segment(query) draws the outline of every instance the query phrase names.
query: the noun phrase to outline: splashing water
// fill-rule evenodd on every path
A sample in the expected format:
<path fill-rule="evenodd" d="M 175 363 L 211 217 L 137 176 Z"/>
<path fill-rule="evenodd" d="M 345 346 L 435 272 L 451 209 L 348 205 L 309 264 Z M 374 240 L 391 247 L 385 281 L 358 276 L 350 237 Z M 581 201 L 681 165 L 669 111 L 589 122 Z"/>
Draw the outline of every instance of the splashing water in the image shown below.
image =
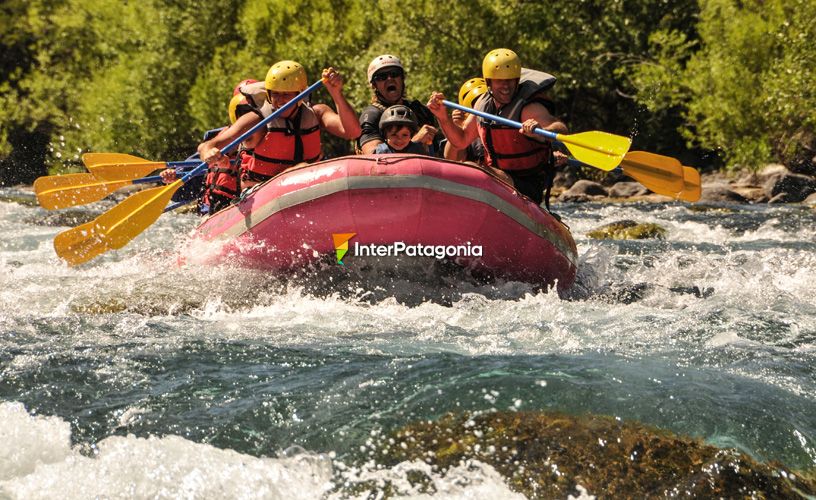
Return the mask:
<path fill-rule="evenodd" d="M 409 280 L 382 269 L 353 277 L 337 266 L 305 277 L 285 279 L 241 268 L 178 266 L 177 250 L 198 221 L 190 215 L 165 216 L 128 246 L 75 269 L 56 259 L 51 242 L 61 227 L 40 225 L 44 210 L 0 202 L 0 422 L 0 442 L 15 444 L 0 449 L 0 492 L 15 498 L 113 496 L 256 496 L 299 499 L 335 494 L 348 478 L 388 482 L 404 495 L 422 495 L 403 479 L 422 463 L 382 468 L 366 444 L 372 435 L 454 411 L 543 410 L 610 415 L 698 437 L 720 447 L 734 447 L 760 460 L 777 460 L 794 469 L 816 466 L 816 212 L 797 207 L 730 206 L 727 210 L 692 211 L 685 205 L 561 205 L 556 208 L 575 234 L 581 260 L 578 282 L 567 298 L 515 281 L 481 284 L 430 271 Z M 476 463 L 443 472 L 429 470 L 437 496 L 517 497 L 489 465 Z M 622 218 L 659 224 L 668 230 L 666 240 L 594 241 L 583 236 L 591 229 Z"/>

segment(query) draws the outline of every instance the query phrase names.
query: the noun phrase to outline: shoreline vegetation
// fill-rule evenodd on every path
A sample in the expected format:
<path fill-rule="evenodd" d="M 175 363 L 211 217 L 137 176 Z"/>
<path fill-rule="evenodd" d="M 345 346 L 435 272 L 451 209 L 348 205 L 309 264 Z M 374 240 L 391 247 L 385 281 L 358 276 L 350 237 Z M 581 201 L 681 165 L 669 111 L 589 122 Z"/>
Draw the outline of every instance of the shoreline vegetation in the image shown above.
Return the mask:
<path fill-rule="evenodd" d="M 433 89 L 454 97 L 461 83 L 478 75 L 481 59 L 488 47 L 513 47 L 527 67 L 546 71 L 559 78 L 551 96 L 557 105 L 556 114 L 575 132 L 599 130 L 634 138 L 633 148 L 671 156 L 701 171 L 759 171 L 768 163 L 784 164 L 793 174 L 816 175 L 816 97 L 812 83 L 816 78 L 816 4 L 808 0 L 769 0 L 761 3 L 730 0 L 636 0 L 612 3 L 599 10 L 594 2 L 476 2 L 454 4 L 441 11 L 429 0 L 417 0 L 410 10 L 389 1 L 374 3 L 357 0 L 269 0 L 260 8 L 255 0 L 228 0 L 220 2 L 149 0 L 137 4 L 83 0 L 10 0 L 1 9 L 9 22 L 0 27 L 0 186 L 29 183 L 41 175 L 63 173 L 79 167 L 81 153 L 104 151 L 134 153 L 147 158 L 181 159 L 194 150 L 202 131 L 227 123 L 226 105 L 236 81 L 263 75 L 271 64 L 284 58 L 302 61 L 311 77 L 330 64 L 345 74 L 348 100 L 358 112 L 371 98 L 364 71 L 371 58 L 386 51 L 400 56 L 406 66 L 408 96 L 425 102 Z M 326 156 L 337 156 L 351 152 L 347 141 L 327 140 Z M 323 90 L 314 96 L 316 103 L 329 100 Z"/>

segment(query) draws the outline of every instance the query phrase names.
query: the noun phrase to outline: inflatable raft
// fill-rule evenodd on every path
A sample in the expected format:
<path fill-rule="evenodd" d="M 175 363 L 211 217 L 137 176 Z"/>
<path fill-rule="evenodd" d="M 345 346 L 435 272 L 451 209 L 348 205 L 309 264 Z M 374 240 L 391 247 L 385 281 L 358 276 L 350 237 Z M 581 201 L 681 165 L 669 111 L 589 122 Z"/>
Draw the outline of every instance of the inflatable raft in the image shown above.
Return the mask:
<path fill-rule="evenodd" d="M 293 168 L 259 186 L 239 203 L 221 211 L 203 222 L 197 229 L 194 241 L 223 242 L 207 260 L 220 262 L 239 259 L 241 264 L 280 272 L 297 271 L 322 261 L 335 265 L 345 265 L 357 259 L 401 257 L 405 259 L 445 259 L 467 269 L 476 275 L 557 286 L 560 291 L 568 289 L 576 278 L 577 255 L 575 243 L 567 227 L 551 214 L 528 199 L 517 195 L 513 188 L 488 171 L 466 164 L 417 155 L 372 155 L 343 157 Z"/>

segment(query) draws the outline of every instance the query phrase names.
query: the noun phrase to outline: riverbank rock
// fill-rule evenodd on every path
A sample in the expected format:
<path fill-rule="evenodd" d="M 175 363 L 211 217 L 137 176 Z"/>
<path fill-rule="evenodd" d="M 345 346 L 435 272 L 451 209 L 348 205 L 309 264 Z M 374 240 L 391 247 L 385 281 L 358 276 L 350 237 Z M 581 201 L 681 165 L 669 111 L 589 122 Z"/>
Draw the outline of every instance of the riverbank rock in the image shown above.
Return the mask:
<path fill-rule="evenodd" d="M 648 189 L 637 182 L 617 182 L 609 188 L 608 195 L 613 198 L 626 198 L 646 195 L 650 193 Z"/>
<path fill-rule="evenodd" d="M 666 234 L 666 230 L 662 227 L 653 223 L 640 223 L 630 220 L 622 220 L 605 225 L 588 232 L 587 237 L 595 239 L 625 239 L 630 240 L 655 238 L 656 239 L 663 239 Z"/>
<path fill-rule="evenodd" d="M 564 190 L 568 189 L 578 181 L 578 175 L 576 169 L 568 166 L 561 170 L 557 171 L 553 181 L 553 186 Z"/>
<path fill-rule="evenodd" d="M 749 200 L 735 191 L 727 184 L 717 184 L 703 185 L 701 197 L 699 202 L 706 202 L 745 203 Z"/>
<path fill-rule="evenodd" d="M 814 193 L 810 195 L 803 201 L 803 204 L 810 206 L 816 207 L 816 193 Z"/>
<path fill-rule="evenodd" d="M 772 200 L 776 199 L 780 194 L 785 194 L 784 202 L 800 202 L 816 191 L 816 179 L 802 174 L 786 173 L 771 175 L 764 185 L 765 194 Z"/>
<path fill-rule="evenodd" d="M 609 192 L 599 183 L 592 181 L 583 179 L 576 182 L 559 196 L 559 201 L 571 202 L 582 202 L 592 198 L 593 197 L 607 197 Z"/>
<path fill-rule="evenodd" d="M 557 413 L 531 412 L 497 412 L 479 415 L 446 415 L 436 421 L 423 421 L 404 427 L 371 446 L 371 452 L 383 457 L 384 466 L 413 463 L 443 472 L 475 460 L 487 464 L 501 474 L 510 488 L 530 498 L 567 498 L 580 490 L 606 498 L 649 498 L 673 496 L 687 496 L 693 498 L 794 498 L 816 494 L 816 485 L 813 478 L 793 472 L 778 463 L 764 464 L 734 450 L 723 450 L 697 440 L 639 424 L 605 416 L 575 416 Z M 413 487 L 425 493 L 435 493 L 434 482 L 420 466 L 407 475 Z M 387 490 L 389 485 L 371 484 L 376 491 Z"/>

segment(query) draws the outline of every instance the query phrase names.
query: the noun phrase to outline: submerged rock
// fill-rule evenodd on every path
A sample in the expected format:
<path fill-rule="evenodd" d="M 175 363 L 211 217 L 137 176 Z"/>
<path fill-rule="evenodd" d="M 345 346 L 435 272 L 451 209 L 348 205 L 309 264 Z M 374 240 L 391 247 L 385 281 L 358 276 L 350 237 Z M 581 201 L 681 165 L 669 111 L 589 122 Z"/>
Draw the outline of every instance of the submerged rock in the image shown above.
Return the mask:
<path fill-rule="evenodd" d="M 587 237 L 595 239 L 647 239 L 652 238 L 661 239 L 665 238 L 666 230 L 657 224 L 651 223 L 640 223 L 630 220 L 622 220 L 605 225 L 588 232 Z"/>
<path fill-rule="evenodd" d="M 95 211 L 89 211 L 85 209 L 67 209 L 58 211 L 48 212 L 45 214 L 33 215 L 25 217 L 24 222 L 35 225 L 59 227 L 64 226 L 77 226 L 93 220 L 101 214 L 101 212 Z"/>
<path fill-rule="evenodd" d="M 727 213 L 736 213 L 737 211 L 731 208 L 709 205 L 689 205 L 686 209 L 691 212 L 706 213 L 704 212 Z"/>
<path fill-rule="evenodd" d="M 510 488 L 531 498 L 565 498 L 583 488 L 590 494 L 610 498 L 644 498 L 674 496 L 702 498 L 791 498 L 816 494 L 816 480 L 794 473 L 777 463 L 762 464 L 734 450 L 723 450 L 697 440 L 642 425 L 602 416 L 574 416 L 556 413 L 524 412 L 500 412 L 480 415 L 447 415 L 435 422 L 425 421 L 404 427 L 374 446 L 377 455 L 382 455 L 385 467 L 414 460 L 428 463 L 432 469 L 445 471 L 473 459 L 488 464 L 501 474 Z M 433 486 L 418 470 L 412 481 L 416 484 Z"/>
<path fill-rule="evenodd" d="M 26 193 L 21 192 L 17 193 L 10 194 L 4 193 L 0 193 L 0 202 L 15 203 L 20 205 L 29 206 L 38 206 L 37 200 L 33 193 Z"/>

